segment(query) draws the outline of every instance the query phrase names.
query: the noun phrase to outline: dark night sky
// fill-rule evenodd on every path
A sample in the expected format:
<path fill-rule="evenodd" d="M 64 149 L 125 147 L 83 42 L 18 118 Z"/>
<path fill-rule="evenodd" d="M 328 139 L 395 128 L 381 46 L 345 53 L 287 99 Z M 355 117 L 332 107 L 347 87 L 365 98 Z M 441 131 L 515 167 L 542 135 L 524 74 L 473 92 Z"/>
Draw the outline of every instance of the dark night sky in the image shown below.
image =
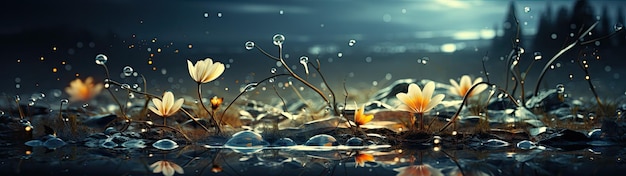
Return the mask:
<path fill-rule="evenodd" d="M 3 1 L 0 10 L 0 36 L 13 39 L 0 44 L 2 48 L 3 70 L 13 70 L 1 77 L 6 84 L 2 86 L 0 92 L 17 93 L 27 93 L 33 91 L 46 91 L 51 88 L 61 89 L 79 73 L 81 78 L 91 74 L 101 78 L 101 68 L 93 64 L 93 57 L 100 52 L 111 56 L 110 65 L 115 72 L 125 65 L 130 65 L 147 74 L 153 66 L 158 68 L 156 72 L 163 68 L 167 69 L 168 74 L 152 75 L 152 79 L 174 79 L 173 83 L 190 84 L 186 72 L 185 59 L 196 60 L 206 57 L 212 57 L 219 61 L 232 64 L 224 75 L 224 79 L 247 81 L 251 75 L 260 74 L 253 80 L 259 80 L 275 63 L 256 52 L 244 52 L 243 43 L 250 40 L 274 52 L 271 37 L 277 33 L 286 35 L 286 52 L 293 58 L 302 55 L 322 55 L 321 61 L 336 60 L 326 68 L 345 68 L 349 64 L 362 65 L 362 69 L 348 70 L 337 73 L 340 80 L 351 72 L 368 76 L 359 78 L 367 85 L 374 80 L 380 80 L 386 74 L 368 75 L 366 70 L 386 68 L 393 58 L 409 60 L 413 67 L 420 67 L 414 60 L 425 56 L 446 58 L 425 51 L 438 52 L 442 44 L 451 43 L 456 44 L 458 50 L 471 50 L 480 46 L 476 41 L 484 43 L 499 33 L 494 27 L 501 24 L 504 19 L 509 1 L 484 0 L 473 1 L 447 0 L 411 0 L 390 1 L 368 0 L 261 0 L 217 0 L 205 1 L 197 0 L 175 1 L 158 0 L 154 1 L 101 0 L 37 1 L 21 1 Z M 546 10 L 546 3 L 541 1 L 516 1 L 516 9 L 525 34 L 532 35 L 536 30 L 539 15 Z M 68 34 L 28 38 L 33 31 L 47 29 L 74 31 L 86 31 L 94 40 L 105 38 L 104 43 L 94 43 L 95 47 L 89 47 L 92 39 L 84 39 Z M 622 1 L 590 1 L 598 16 L 603 6 L 610 6 L 609 13 L 612 17 L 617 7 L 626 8 Z M 395 46 L 399 43 L 406 46 L 399 47 L 400 55 L 382 55 L 390 61 L 383 61 L 380 57 L 368 54 L 389 46 Z M 394 75 L 393 79 L 411 77 L 415 68 L 385 70 Z M 574 1 L 551 1 L 553 14 L 560 7 L 570 8 Z M 153 57 L 155 64 L 150 66 L 145 65 L 150 53 L 155 53 L 156 48 L 163 48 L 164 52 Z M 458 72 L 478 75 L 479 69 L 460 68 Z M 446 82 L 450 78 L 461 74 L 451 73 L 442 78 L 431 78 Z M 347 42 L 353 38 L 357 41 L 357 47 L 348 47 Z M 73 65 L 71 69 L 62 69 L 61 60 Z M 59 67 L 61 71 L 50 75 L 51 67 Z M 115 42 L 110 42 L 106 36 L 115 33 Z M 15 78 L 20 78 L 20 89 L 15 88 Z M 433 61 L 434 70 L 445 68 Z M 133 50 L 122 50 L 132 44 L 137 45 Z M 480 49 L 474 57 L 478 58 L 485 52 Z M 336 56 L 340 51 L 345 55 L 341 60 Z M 177 55 L 171 54 L 176 48 L 182 51 Z M 372 64 L 366 63 L 368 57 L 374 57 Z M 59 51 L 51 52 L 53 46 L 58 46 Z M 186 49 L 188 44 L 193 44 L 193 49 Z M 42 55 L 46 61 L 39 60 Z M 16 59 L 22 62 L 16 65 Z M 417 48 L 412 54 L 412 47 Z M 69 36 L 74 38 L 65 40 Z M 149 41 L 156 38 L 156 42 Z M 527 6 L 530 10 L 525 12 Z"/>

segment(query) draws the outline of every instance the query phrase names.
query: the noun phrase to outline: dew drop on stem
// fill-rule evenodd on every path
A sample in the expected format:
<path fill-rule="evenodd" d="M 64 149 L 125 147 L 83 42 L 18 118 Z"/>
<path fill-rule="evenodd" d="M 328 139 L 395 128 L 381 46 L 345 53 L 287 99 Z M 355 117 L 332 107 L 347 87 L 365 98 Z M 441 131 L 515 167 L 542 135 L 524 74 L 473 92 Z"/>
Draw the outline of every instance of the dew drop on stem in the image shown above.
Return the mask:
<path fill-rule="evenodd" d="M 69 102 L 69 100 L 67 99 L 62 99 L 61 102 L 63 104 L 68 104 Z"/>
<path fill-rule="evenodd" d="M 106 55 L 102 54 L 98 54 L 95 59 L 96 64 L 100 65 L 104 65 L 107 62 L 108 58 Z"/>
<path fill-rule="evenodd" d="M 123 69 L 123 72 L 124 76 L 128 77 L 131 76 L 134 71 L 134 70 L 133 68 L 129 66 L 125 66 Z"/>
<path fill-rule="evenodd" d="M 255 43 L 251 41 L 247 41 L 245 44 L 245 49 L 247 50 L 251 50 L 255 47 Z"/>
<path fill-rule="evenodd" d="M 565 87 L 563 84 L 557 84 L 556 88 L 557 92 L 557 93 L 561 94 L 564 93 Z"/>
<path fill-rule="evenodd" d="M 281 34 L 277 34 L 273 36 L 273 44 L 279 46 L 281 46 L 283 43 L 285 39 L 285 37 Z"/>

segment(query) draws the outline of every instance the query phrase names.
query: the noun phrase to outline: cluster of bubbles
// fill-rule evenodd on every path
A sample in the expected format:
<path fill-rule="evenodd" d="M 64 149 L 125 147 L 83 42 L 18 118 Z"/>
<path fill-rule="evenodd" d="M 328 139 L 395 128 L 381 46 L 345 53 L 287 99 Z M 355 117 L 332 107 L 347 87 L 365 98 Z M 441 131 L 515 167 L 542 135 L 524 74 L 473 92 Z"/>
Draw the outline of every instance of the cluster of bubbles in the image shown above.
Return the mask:
<path fill-rule="evenodd" d="M 430 60 L 429 57 L 424 57 L 417 59 L 417 62 L 421 64 L 426 65 L 429 61 Z"/>

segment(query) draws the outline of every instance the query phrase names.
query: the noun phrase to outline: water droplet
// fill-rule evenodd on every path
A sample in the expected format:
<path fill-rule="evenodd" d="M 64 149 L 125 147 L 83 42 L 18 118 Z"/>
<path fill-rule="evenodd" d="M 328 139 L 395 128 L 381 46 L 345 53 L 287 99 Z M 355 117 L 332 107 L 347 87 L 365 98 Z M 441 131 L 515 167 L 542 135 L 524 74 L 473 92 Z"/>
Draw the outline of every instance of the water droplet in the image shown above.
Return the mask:
<path fill-rule="evenodd" d="M 236 133 L 226 142 L 224 146 L 232 149 L 238 152 L 243 153 L 253 153 L 260 150 L 264 147 L 269 145 L 269 143 L 263 139 L 261 135 L 257 133 L 250 131 L 243 131 Z"/>
<path fill-rule="evenodd" d="M 339 145 L 336 139 L 332 136 L 325 134 L 318 134 L 320 135 L 316 135 L 310 138 L 309 139 L 305 144 L 307 146 L 335 146 Z"/>
<path fill-rule="evenodd" d="M 590 78 L 590 76 L 589 75 L 585 75 L 585 80 L 589 80 Z"/>
<path fill-rule="evenodd" d="M 521 141 L 516 144 L 517 148 L 525 150 L 528 150 L 533 149 L 537 147 L 535 143 L 531 141 L 526 140 L 522 140 L 524 141 Z"/>
<path fill-rule="evenodd" d="M 141 139 L 132 139 L 130 140 L 129 140 L 121 144 L 123 145 L 120 145 L 126 148 L 144 148 L 146 147 L 145 142 Z"/>
<path fill-rule="evenodd" d="M 525 8 L 524 6 L 524 11 L 525 13 L 529 13 L 531 10 L 531 8 L 527 6 Z"/>
<path fill-rule="evenodd" d="M 281 138 L 277 140 L 271 145 L 274 146 L 295 146 L 296 144 L 292 139 L 288 138 Z"/>
<path fill-rule="evenodd" d="M 541 60 L 542 58 L 542 53 L 540 52 L 535 52 L 533 53 L 534 59 L 535 60 Z"/>
<path fill-rule="evenodd" d="M 419 64 L 420 63 L 424 65 L 426 65 L 429 61 L 429 57 L 423 57 L 417 60 Z"/>
<path fill-rule="evenodd" d="M 110 85 L 109 83 L 105 83 L 104 86 L 105 89 L 107 89 L 111 86 Z"/>
<path fill-rule="evenodd" d="M 135 94 L 131 92 L 128 94 L 129 99 L 134 99 L 135 98 Z"/>
<path fill-rule="evenodd" d="M 350 146 L 363 146 L 365 144 L 364 140 L 358 137 L 352 137 L 347 140 L 345 145 Z"/>
<path fill-rule="evenodd" d="M 308 63 L 308 59 L 310 59 L 306 56 L 302 56 L 301 58 L 300 56 L 300 63 L 304 65 L 306 65 Z"/>
<path fill-rule="evenodd" d="M 31 107 L 35 105 L 35 101 L 29 101 L 28 106 L 32 106 Z"/>
<path fill-rule="evenodd" d="M 274 74 L 276 73 L 277 69 L 273 67 L 270 69 L 270 71 L 273 75 Z"/>
<path fill-rule="evenodd" d="M 61 102 L 63 104 L 68 104 L 69 102 L 69 100 L 67 99 L 62 99 Z"/>
<path fill-rule="evenodd" d="M 573 80 L 573 74 L 570 73 L 569 75 L 569 79 L 572 80 Z"/>
<path fill-rule="evenodd" d="M 86 108 L 90 105 L 86 103 L 82 105 L 82 108 Z"/>
<path fill-rule="evenodd" d="M 285 38 L 282 34 L 275 34 L 273 37 L 273 44 L 278 46 L 282 46 L 283 42 L 284 42 Z"/>
<path fill-rule="evenodd" d="M 589 120 L 594 120 L 596 116 L 595 113 L 589 113 L 588 116 Z"/>
<path fill-rule="evenodd" d="M 565 88 L 563 84 L 557 84 L 556 88 L 557 92 L 557 93 L 561 94 L 565 92 L 564 91 Z"/>
<path fill-rule="evenodd" d="M 623 29 L 623 24 L 622 23 L 618 23 L 614 25 L 614 29 L 615 31 L 619 31 Z"/>
<path fill-rule="evenodd" d="M 268 81 L 271 83 L 274 83 L 275 81 L 275 79 L 274 78 L 270 78 Z"/>
<path fill-rule="evenodd" d="M 243 86 L 243 91 L 248 92 L 255 90 L 258 85 L 258 83 L 254 82 L 250 83 L 248 83 L 244 88 Z"/>
<path fill-rule="evenodd" d="M 222 13 L 220 12 L 217 13 L 218 18 L 221 18 L 222 17 Z"/>
<path fill-rule="evenodd" d="M 130 85 L 126 84 L 122 84 L 120 87 L 123 89 L 130 89 Z"/>
<path fill-rule="evenodd" d="M 281 9 L 279 12 L 280 15 L 283 15 L 284 13 L 283 9 L 282 11 Z"/>
<path fill-rule="evenodd" d="M 480 144 L 486 147 L 496 148 L 508 146 L 511 145 L 507 142 L 499 139 L 490 139 Z"/>
<path fill-rule="evenodd" d="M 337 52 L 337 55 L 340 59 L 343 55 L 343 53 L 339 52 L 338 54 Z"/>
<path fill-rule="evenodd" d="M 95 59 L 96 64 L 100 65 L 104 65 L 107 62 L 108 58 L 106 55 L 102 54 L 98 54 Z"/>
<path fill-rule="evenodd" d="M 351 47 L 355 45 L 356 44 L 356 40 L 352 39 L 348 41 L 350 42 L 347 44 Z"/>
<path fill-rule="evenodd" d="M 127 76 L 131 76 L 134 71 L 134 70 L 133 68 L 129 66 L 125 66 L 123 69 L 123 72 L 124 76 L 129 77 Z"/>
<path fill-rule="evenodd" d="M 153 147 L 162 150 L 171 150 L 179 147 L 177 143 L 175 141 L 168 139 L 162 139 L 152 144 Z"/>
<path fill-rule="evenodd" d="M 209 17 L 209 13 L 208 12 L 204 12 L 203 16 L 205 17 L 203 18 L 208 18 Z"/>
<path fill-rule="evenodd" d="M 55 149 L 63 146 L 66 145 L 66 142 L 59 138 L 53 137 L 54 138 L 50 138 L 43 143 L 43 147 L 44 146 L 49 149 Z"/>
<path fill-rule="evenodd" d="M 247 41 L 245 44 L 246 51 L 247 50 L 251 50 L 255 47 L 255 43 L 251 41 Z"/>

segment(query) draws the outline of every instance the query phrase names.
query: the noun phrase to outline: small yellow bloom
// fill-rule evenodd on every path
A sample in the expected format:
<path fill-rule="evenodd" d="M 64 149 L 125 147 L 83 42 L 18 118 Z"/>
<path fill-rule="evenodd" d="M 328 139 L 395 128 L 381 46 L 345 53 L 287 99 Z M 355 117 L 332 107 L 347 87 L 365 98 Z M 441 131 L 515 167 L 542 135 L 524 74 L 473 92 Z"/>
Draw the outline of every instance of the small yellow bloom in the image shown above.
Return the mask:
<path fill-rule="evenodd" d="M 184 174 L 184 172 L 183 168 L 176 164 L 176 163 L 164 160 L 160 160 L 162 161 L 158 161 L 150 165 L 151 170 L 152 168 L 153 173 L 161 173 L 165 176 L 173 176 L 175 172 L 176 173 L 180 174 Z"/>
<path fill-rule="evenodd" d="M 210 99 L 211 106 L 213 110 L 215 110 L 219 108 L 219 107 L 223 102 L 223 98 L 219 98 L 216 96 L 214 96 L 214 97 Z"/>
<path fill-rule="evenodd" d="M 154 105 L 155 106 L 150 106 L 149 109 L 156 114 L 162 117 L 167 117 L 172 115 L 178 111 L 181 107 L 185 99 L 181 98 L 175 101 L 173 93 L 169 91 L 165 91 L 161 101 L 159 98 L 153 98 L 152 101 Z"/>
<path fill-rule="evenodd" d="M 355 156 L 355 167 L 362 166 L 360 167 L 364 167 L 365 162 L 374 162 L 375 160 L 373 156 L 374 155 L 362 153 L 357 153 Z"/>
<path fill-rule="evenodd" d="M 207 83 L 214 80 L 218 77 L 223 73 L 225 69 L 224 64 L 217 62 L 214 63 L 212 59 L 210 58 L 205 58 L 207 59 L 197 61 L 195 65 L 191 62 L 192 61 L 187 60 L 188 68 L 188 70 L 193 80 L 199 83 Z"/>
<path fill-rule="evenodd" d="M 435 88 L 434 82 L 429 82 L 424 86 L 424 90 L 422 91 L 419 86 L 413 83 L 408 86 L 408 93 L 399 93 L 395 95 L 403 104 L 398 107 L 399 110 L 407 111 L 415 113 L 424 113 L 429 111 L 437 105 L 443 100 L 445 96 L 444 94 L 440 94 L 432 96 L 434 92 Z"/>
<path fill-rule="evenodd" d="M 362 105 L 361 107 L 356 110 L 354 115 L 355 121 L 355 123 L 359 126 L 363 125 L 371 121 L 374 117 L 374 115 L 372 114 L 364 114 L 364 106 Z"/>
<path fill-rule="evenodd" d="M 93 78 L 91 77 L 87 77 L 84 82 L 82 80 L 78 78 L 70 82 L 70 86 L 65 89 L 66 93 L 70 95 L 70 101 L 88 101 L 100 93 L 104 85 L 100 84 L 94 84 L 93 82 Z"/>
<path fill-rule="evenodd" d="M 464 74 L 461 78 L 459 83 L 457 83 L 455 79 L 450 79 L 450 82 L 452 86 L 449 90 L 450 94 L 461 96 L 459 97 L 464 97 L 471 87 L 483 81 L 481 77 L 476 78 L 472 83 L 470 76 Z M 468 97 L 478 94 L 485 90 L 488 86 L 483 84 L 476 87 L 469 95 L 468 93 Z"/>

